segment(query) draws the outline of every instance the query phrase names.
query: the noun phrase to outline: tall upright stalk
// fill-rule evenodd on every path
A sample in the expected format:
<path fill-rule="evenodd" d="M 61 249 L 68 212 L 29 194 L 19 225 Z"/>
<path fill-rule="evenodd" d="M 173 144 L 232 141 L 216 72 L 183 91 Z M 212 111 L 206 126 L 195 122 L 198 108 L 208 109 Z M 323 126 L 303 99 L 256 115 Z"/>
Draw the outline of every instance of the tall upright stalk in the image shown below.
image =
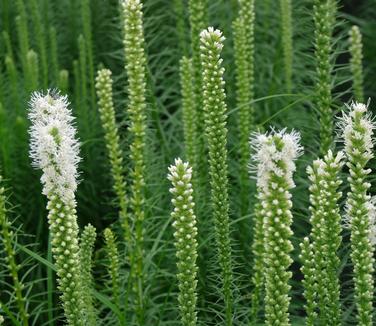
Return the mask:
<path fill-rule="evenodd" d="M 373 232 L 375 221 L 375 205 L 368 192 L 371 185 L 366 178 L 373 171 L 365 166 L 374 155 L 373 150 L 374 143 L 373 136 L 375 125 L 366 105 L 361 103 L 353 103 L 349 109 L 349 113 L 344 113 L 342 118 L 339 123 L 342 132 L 341 136 L 345 144 L 345 151 L 348 161 L 346 165 L 349 169 L 350 175 L 348 179 L 350 186 L 346 202 L 346 219 L 351 231 L 351 258 L 354 269 L 353 277 L 355 285 L 355 302 L 357 310 L 357 318 L 359 325 L 369 326 L 373 325 L 373 305 L 374 283 L 373 275 L 374 273 L 374 246 L 376 242 Z"/>
<path fill-rule="evenodd" d="M 134 244 L 131 270 L 136 298 L 136 313 L 139 326 L 144 324 L 145 313 L 144 302 L 144 294 L 143 285 L 144 281 L 143 270 L 143 222 L 145 215 L 145 165 L 146 121 L 146 66 L 147 62 L 144 48 L 145 44 L 143 29 L 143 21 L 142 4 L 140 0 L 123 0 L 122 4 L 124 21 L 124 45 L 126 61 L 126 69 L 128 77 L 128 110 L 130 121 L 130 127 L 129 131 L 132 138 L 130 153 L 132 163 L 131 180 L 131 215 L 134 225 Z"/>
<path fill-rule="evenodd" d="M 310 201 L 311 221 L 312 229 L 307 244 L 302 243 L 302 256 L 303 266 L 302 270 L 305 275 L 305 293 L 307 301 L 307 322 L 317 316 L 321 323 L 331 325 L 341 325 L 340 291 L 339 280 L 337 274 L 340 266 L 340 262 L 337 252 L 342 240 L 340 235 L 342 230 L 341 225 L 341 219 L 338 201 L 342 195 L 338 191 L 341 181 L 338 176 L 344 163 L 343 160 L 344 153 L 340 152 L 334 155 L 330 150 L 325 157 L 314 161 L 312 165 L 307 170 L 311 182 L 310 191 Z M 315 300 L 311 299 L 311 292 L 310 288 L 315 288 Z M 319 309 L 318 314 L 313 312 Z M 314 283 L 312 284 L 312 275 Z"/>
<path fill-rule="evenodd" d="M 112 96 L 112 86 L 111 71 L 107 69 L 103 69 L 98 72 L 96 83 L 100 116 L 105 135 L 104 135 L 108 152 L 111 168 L 111 172 L 114 184 L 113 183 L 113 188 L 116 195 L 119 207 L 119 216 L 123 231 L 129 250 L 131 249 L 131 233 L 130 231 L 127 211 L 128 205 L 128 201 L 126 191 L 126 182 L 124 177 L 123 154 L 120 145 L 120 139 L 118 129 L 116 125 L 115 112 Z"/>
<path fill-rule="evenodd" d="M 291 228 L 293 215 L 291 211 L 292 205 L 290 189 L 294 187 L 293 174 L 296 170 L 295 161 L 302 151 L 300 144 L 300 135 L 294 132 L 288 133 L 283 130 L 278 132 L 274 131 L 269 134 L 256 134 L 251 141 L 254 152 L 255 169 L 257 173 L 257 184 L 259 191 L 260 204 L 262 208 L 261 214 L 264 218 L 264 224 L 263 228 L 265 236 L 264 270 L 266 295 L 265 300 L 265 307 L 266 325 L 280 325 L 285 326 L 290 325 L 289 309 L 291 298 L 289 294 L 290 286 L 289 281 L 292 275 L 288 269 L 292 262 L 290 255 L 293 248 L 291 241 L 292 232 Z"/>
<path fill-rule="evenodd" d="M 211 204 L 212 206 L 216 240 L 218 251 L 218 256 L 222 279 L 222 291 L 225 307 L 226 325 L 232 325 L 233 319 L 233 298 L 232 287 L 233 277 L 230 236 L 228 187 L 227 138 L 227 130 L 226 126 L 227 114 L 226 96 L 224 87 L 225 83 L 223 79 L 224 68 L 222 67 L 221 50 L 222 52 L 224 38 L 219 30 L 210 27 L 201 32 L 201 58 L 203 89 L 202 95 L 205 115 L 205 132 L 209 150 L 209 162 L 211 193 Z"/>
<path fill-rule="evenodd" d="M 69 326 L 85 326 L 85 314 L 86 310 L 83 298 L 83 289 L 80 268 L 77 215 L 76 208 L 75 192 L 77 188 L 77 165 L 80 160 L 78 142 L 75 137 L 76 131 L 72 124 L 74 119 L 68 106 L 67 98 L 56 94 L 49 93 L 45 94 L 33 93 L 30 103 L 29 117 L 32 123 L 30 130 L 31 142 L 30 155 L 35 166 L 43 171 L 41 182 L 43 186 L 43 193 L 47 198 L 48 221 L 51 234 L 52 248 L 58 278 L 58 282 L 66 320 Z"/>
<path fill-rule="evenodd" d="M 331 147 L 333 143 L 333 130 L 332 93 L 332 76 L 333 64 L 331 58 L 333 50 L 332 45 L 333 41 L 332 36 L 336 15 L 336 9 L 335 0 L 314 0 L 314 5 L 313 12 L 315 28 L 315 45 L 316 68 L 316 84 L 315 105 L 319 112 L 320 126 L 320 153 L 324 156 Z"/>
<path fill-rule="evenodd" d="M 173 197 L 172 202 L 174 206 L 174 210 L 171 214 L 173 221 L 175 244 L 178 270 L 177 277 L 179 284 L 179 295 L 178 297 L 182 326 L 195 326 L 197 323 L 197 313 L 196 309 L 197 297 L 196 286 L 197 288 L 197 274 L 198 268 L 196 262 L 198 256 L 197 251 L 198 244 L 196 238 L 197 236 L 196 217 L 194 213 L 193 190 L 191 182 L 192 178 L 192 168 L 179 158 L 175 160 L 175 164 L 169 167 L 169 171 L 168 178 L 172 184 L 170 191 Z"/>

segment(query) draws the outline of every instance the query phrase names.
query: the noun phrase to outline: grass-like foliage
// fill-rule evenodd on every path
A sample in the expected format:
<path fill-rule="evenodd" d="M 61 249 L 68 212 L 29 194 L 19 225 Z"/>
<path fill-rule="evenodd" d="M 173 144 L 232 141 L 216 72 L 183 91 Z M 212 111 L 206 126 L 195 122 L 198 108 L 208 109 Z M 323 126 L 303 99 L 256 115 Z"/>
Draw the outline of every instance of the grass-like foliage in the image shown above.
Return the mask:
<path fill-rule="evenodd" d="M 259 325 L 371 325 L 375 324 L 374 277 L 376 230 L 373 96 L 376 97 L 376 45 L 374 0 L 233 0 L 223 1 L 193 0 L 77 0 L 0 0 L 0 325 L 134 326 Z"/>

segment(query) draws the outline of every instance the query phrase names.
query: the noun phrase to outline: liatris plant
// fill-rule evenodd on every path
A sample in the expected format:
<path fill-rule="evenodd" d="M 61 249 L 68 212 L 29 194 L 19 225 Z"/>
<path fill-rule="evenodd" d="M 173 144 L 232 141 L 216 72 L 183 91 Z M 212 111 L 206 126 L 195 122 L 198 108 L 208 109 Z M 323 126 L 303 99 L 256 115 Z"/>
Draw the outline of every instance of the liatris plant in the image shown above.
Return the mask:
<path fill-rule="evenodd" d="M 20 280 L 18 275 L 18 271 L 20 267 L 17 263 L 16 260 L 13 242 L 13 233 L 10 229 L 11 223 L 8 221 L 7 216 L 6 204 L 5 189 L 3 185 L 3 180 L 0 174 L 0 234 L 6 256 L 6 264 L 8 268 L 12 278 L 14 291 L 18 310 L 19 314 L 19 319 L 23 326 L 28 326 L 29 324 L 28 320 L 29 318 L 26 308 L 26 302 L 22 292 L 24 286 Z"/>
<path fill-rule="evenodd" d="M 302 245 L 302 256 L 303 266 L 302 270 L 306 277 L 305 281 L 307 305 L 307 321 L 314 319 L 313 309 L 319 308 L 318 318 L 323 324 L 330 325 L 339 325 L 341 321 L 340 296 L 340 288 L 337 273 L 340 266 L 340 262 L 337 252 L 341 242 L 341 219 L 338 202 L 342 194 L 337 190 L 342 181 L 337 177 L 343 165 L 343 151 L 334 156 L 330 149 L 324 159 L 318 159 L 307 169 L 309 177 L 312 183 L 310 187 L 310 210 L 312 215 L 310 220 L 312 228 L 309 240 L 305 240 Z M 311 288 L 315 290 L 316 298 L 314 302 L 311 298 L 312 294 Z M 317 301 L 317 307 L 312 303 Z"/>
<path fill-rule="evenodd" d="M 178 271 L 177 277 L 179 282 L 179 305 L 181 316 L 182 325 L 187 326 L 194 326 L 197 322 L 197 314 L 196 309 L 197 295 L 196 291 L 197 283 L 197 272 L 198 268 L 196 264 L 197 254 L 197 236 L 196 217 L 194 213 L 193 191 L 191 182 L 192 176 L 192 169 L 187 163 L 183 163 L 181 159 L 176 159 L 175 164 L 169 167 L 169 173 L 168 178 L 172 184 L 170 191 L 173 197 L 172 202 L 174 206 L 174 210 L 171 214 L 173 221 L 174 232 Z"/>
<path fill-rule="evenodd" d="M 185 148 L 187 160 L 189 161 L 192 166 L 194 171 L 198 168 L 198 155 L 197 151 L 198 147 L 197 143 L 198 139 L 197 129 L 197 117 L 195 113 L 195 101 L 193 85 L 193 77 L 192 60 L 185 57 L 183 57 L 180 62 L 180 78 L 181 82 L 182 104 L 183 115 L 184 131 Z"/>
<path fill-rule="evenodd" d="M 105 245 L 106 253 L 109 260 L 108 271 L 111 281 L 111 291 L 114 301 L 118 308 L 120 307 L 120 281 L 119 277 L 120 263 L 119 255 L 118 251 L 115 237 L 111 229 L 107 228 L 104 231 Z"/>
<path fill-rule="evenodd" d="M 294 187 L 293 174 L 296 168 L 294 161 L 301 154 L 302 150 L 299 144 L 300 135 L 294 132 L 288 133 L 283 130 L 278 132 L 274 131 L 269 134 L 257 134 L 252 138 L 251 143 L 254 153 L 253 157 L 256 163 L 257 177 L 257 185 L 260 192 L 259 196 L 264 215 L 265 253 L 264 252 L 266 294 L 265 303 L 266 325 L 290 325 L 288 308 L 291 299 L 289 295 L 290 286 L 289 281 L 292 274 L 288 269 L 292 261 L 290 254 L 293 248 L 291 241 L 292 232 L 291 228 L 292 220 L 291 210 L 292 206 L 290 189 Z"/>
<path fill-rule="evenodd" d="M 117 125 L 116 127 L 115 112 L 112 96 L 112 86 L 111 71 L 107 69 L 103 69 L 98 72 L 96 80 L 96 84 L 100 116 L 105 135 L 106 145 L 108 152 L 111 168 L 111 172 L 114 182 L 113 188 L 117 198 L 120 210 L 120 221 L 123 228 L 124 235 L 128 245 L 128 249 L 130 249 L 131 239 L 127 211 L 128 204 L 126 190 L 126 182 L 124 177 L 123 158 L 123 154 L 120 147 L 120 140 Z"/>
<path fill-rule="evenodd" d="M 81 271 L 83 287 L 83 298 L 85 306 L 85 314 L 86 312 L 85 320 L 87 325 L 95 325 L 97 319 L 96 312 L 94 307 L 93 298 L 94 282 L 92 274 L 93 261 L 92 260 L 93 253 L 96 237 L 96 232 L 95 228 L 89 223 L 84 229 L 81 236 L 80 243 L 80 251 Z"/>
<path fill-rule="evenodd" d="M 58 275 L 59 289 L 62 293 L 61 297 L 66 318 L 69 325 L 84 325 L 84 306 L 80 270 L 80 265 L 78 239 L 78 229 L 76 211 L 75 193 L 77 186 L 77 165 L 79 161 L 79 147 L 73 122 L 74 119 L 68 106 L 67 97 L 51 92 L 43 94 L 37 92 L 32 95 L 29 115 L 32 125 L 30 129 L 31 145 L 30 155 L 35 166 L 43 171 L 41 182 L 43 186 L 43 194 L 47 196 L 48 200 L 47 208 L 49 212 L 48 219 L 52 241 L 52 250 Z"/>
<path fill-rule="evenodd" d="M 348 180 L 350 184 L 350 191 L 347 196 L 346 207 L 347 221 L 351 231 L 351 257 L 354 268 L 355 297 L 355 301 L 357 309 L 357 320 L 360 325 L 373 325 L 372 319 L 373 311 L 373 296 L 374 284 L 373 279 L 374 265 L 374 240 L 371 236 L 373 233 L 374 213 L 375 209 L 370 196 L 367 192 L 371 185 L 367 180 L 367 175 L 371 173 L 371 169 L 366 168 L 367 163 L 373 156 L 373 132 L 375 125 L 365 104 L 359 103 L 352 103 L 348 113 L 344 113 L 342 118 L 339 123 L 342 138 L 345 144 L 345 150 L 348 161 L 347 165 L 350 173 Z"/>
<path fill-rule="evenodd" d="M 282 37 L 282 42 L 284 61 L 285 77 L 286 87 L 288 92 L 291 92 L 292 88 L 292 75 L 293 53 L 293 44 L 292 15 L 291 0 L 280 0 L 281 15 Z"/>
<path fill-rule="evenodd" d="M 335 0 L 314 0 L 314 7 L 315 39 L 315 46 L 316 68 L 317 73 L 316 80 L 316 96 L 315 104 L 320 113 L 320 151 L 322 155 L 325 155 L 333 143 L 333 124 L 332 101 L 331 89 L 332 87 L 332 69 L 333 65 L 331 61 L 332 51 L 332 34 L 335 22 L 336 13 Z"/>
<path fill-rule="evenodd" d="M 140 0 L 124 0 L 122 3 L 123 11 L 125 36 L 124 37 L 125 56 L 127 61 L 126 68 L 129 83 L 128 88 L 129 98 L 128 109 L 130 120 L 130 133 L 132 137 L 132 143 L 130 149 L 130 153 L 133 165 L 131 173 L 132 182 L 131 187 L 132 191 L 131 206 L 135 226 L 134 235 L 135 239 L 134 256 L 132 263 L 131 270 L 132 276 L 136 278 L 134 282 L 136 297 L 136 310 L 138 321 L 141 326 L 144 322 L 144 305 L 143 282 L 143 228 L 145 195 L 144 190 L 145 180 L 145 160 L 144 156 L 145 147 L 146 115 L 146 78 L 145 74 L 146 68 L 146 58 L 144 49 L 144 45 L 142 4 Z"/>
<path fill-rule="evenodd" d="M 363 72 L 362 61 L 363 57 L 362 48 L 363 48 L 362 41 L 362 36 L 358 27 L 359 26 L 353 26 L 350 31 L 349 36 L 350 34 L 349 42 L 350 40 L 350 51 L 351 57 L 350 62 L 350 66 L 353 77 L 353 87 L 355 100 L 360 102 L 364 102 L 363 85 Z"/>
<path fill-rule="evenodd" d="M 211 199 L 220 266 L 222 271 L 223 293 L 226 310 L 226 325 L 232 325 L 232 319 L 233 301 L 232 294 L 232 279 L 233 281 L 229 221 L 228 178 L 227 150 L 226 146 L 227 142 L 226 113 L 227 107 L 225 101 L 226 95 L 225 95 L 223 75 L 224 71 L 222 64 L 221 53 L 223 46 L 224 37 L 220 31 L 210 27 L 208 29 L 201 32 L 201 57 L 203 88 L 203 99 L 205 118 L 205 130 L 209 151 L 209 166 L 211 179 L 210 183 L 211 187 Z"/>

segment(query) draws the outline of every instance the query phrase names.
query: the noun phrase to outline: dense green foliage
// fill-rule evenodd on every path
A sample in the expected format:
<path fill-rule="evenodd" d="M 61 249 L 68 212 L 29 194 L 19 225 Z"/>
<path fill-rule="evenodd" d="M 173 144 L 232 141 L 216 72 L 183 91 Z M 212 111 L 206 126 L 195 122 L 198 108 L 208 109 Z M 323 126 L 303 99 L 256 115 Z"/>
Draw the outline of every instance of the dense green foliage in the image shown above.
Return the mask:
<path fill-rule="evenodd" d="M 334 154 L 344 147 L 335 131 L 337 118 L 352 99 L 363 101 L 376 97 L 376 8 L 374 0 L 355 1 L 345 0 L 230 0 L 224 1 L 186 0 L 134 0 L 0 0 L 0 319 L 5 318 L 5 325 L 59 325 L 68 322 L 72 325 L 209 325 L 316 325 L 318 320 L 324 325 L 372 325 L 373 242 L 366 236 L 373 226 L 366 216 L 373 214 L 371 197 L 375 189 L 371 149 L 364 148 L 371 139 L 359 140 L 359 134 L 366 134 L 362 121 L 368 117 L 374 104 L 356 118 L 353 142 L 340 164 L 333 153 L 323 158 L 330 147 Z M 45 182 L 29 156 L 30 140 L 29 102 L 32 92 L 56 88 L 68 97 L 80 144 L 77 191 L 67 202 L 57 189 L 44 190 Z M 295 162 L 294 189 L 280 174 L 272 176 L 284 191 L 284 197 L 270 184 L 271 194 L 265 195 L 256 180 L 254 165 L 255 150 L 247 146 L 247 139 L 272 128 L 299 131 L 304 152 Z M 189 180 L 185 180 L 188 167 L 179 161 L 179 175 L 172 181 L 184 200 L 177 205 L 170 200 L 178 195 L 169 191 L 168 168 L 177 156 L 189 162 Z M 48 133 L 59 147 L 61 138 L 53 127 Z M 274 136 L 277 149 L 282 152 L 284 145 Z M 328 220 L 323 220 L 320 213 L 330 211 Z M 59 158 L 52 158 L 59 174 Z M 285 172 L 285 164 L 276 160 L 278 167 Z M 275 220 L 280 208 L 283 212 L 281 220 Z M 215 26 L 200 37 L 200 31 Z M 320 175 L 322 166 L 327 169 L 327 174 Z M 325 184 L 325 191 L 313 183 Z M 176 208 L 184 214 L 170 214 Z M 51 91 L 52 103 L 57 95 Z"/>

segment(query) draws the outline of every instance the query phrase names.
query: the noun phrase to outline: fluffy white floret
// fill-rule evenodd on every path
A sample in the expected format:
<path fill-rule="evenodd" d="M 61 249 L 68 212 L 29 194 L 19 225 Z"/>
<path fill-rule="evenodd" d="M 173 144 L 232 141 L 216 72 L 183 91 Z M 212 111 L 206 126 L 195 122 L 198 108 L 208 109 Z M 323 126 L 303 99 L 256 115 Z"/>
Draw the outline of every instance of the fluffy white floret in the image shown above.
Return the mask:
<path fill-rule="evenodd" d="M 67 97 L 55 92 L 49 91 L 45 94 L 34 92 L 31 98 L 30 105 L 29 117 L 32 123 L 30 130 L 31 141 L 30 142 L 30 156 L 33 161 L 33 165 L 43 171 L 41 179 L 43 186 L 43 193 L 46 195 L 56 194 L 63 202 L 69 202 L 74 200 L 74 193 L 77 187 L 77 165 L 80 160 L 79 155 L 79 144 L 76 138 L 76 130 L 73 124 L 74 119 L 68 105 Z"/>
<path fill-rule="evenodd" d="M 284 177 L 287 183 L 290 188 L 294 187 L 293 174 L 296 170 L 295 161 L 302 153 L 302 148 L 300 145 L 300 133 L 293 131 L 288 134 L 284 128 L 283 130 L 279 131 L 272 130 L 272 132 L 265 134 L 256 133 L 251 138 L 250 144 L 253 151 L 252 157 L 255 163 L 251 168 L 251 172 L 253 169 L 257 174 L 257 185 L 267 193 L 269 185 L 272 173 L 276 174 L 277 176 Z M 277 146 L 277 142 L 281 142 L 282 146 Z"/>
<path fill-rule="evenodd" d="M 212 44 L 220 50 L 224 47 L 222 43 L 224 42 L 225 38 L 220 30 L 216 29 L 213 28 L 215 27 L 207 27 L 209 28 L 203 30 L 200 34 L 201 42 L 207 45 L 207 46 L 211 44 Z"/>
<path fill-rule="evenodd" d="M 348 108 L 348 112 L 344 112 L 338 124 L 340 130 L 341 136 L 344 140 L 345 146 L 345 150 L 348 155 L 351 155 L 357 146 L 354 146 L 354 141 L 355 139 L 364 141 L 364 150 L 369 159 L 373 157 L 372 148 L 373 150 L 373 132 L 375 128 L 375 124 L 371 117 L 370 113 L 368 111 L 368 105 L 361 103 L 353 102 Z"/>

